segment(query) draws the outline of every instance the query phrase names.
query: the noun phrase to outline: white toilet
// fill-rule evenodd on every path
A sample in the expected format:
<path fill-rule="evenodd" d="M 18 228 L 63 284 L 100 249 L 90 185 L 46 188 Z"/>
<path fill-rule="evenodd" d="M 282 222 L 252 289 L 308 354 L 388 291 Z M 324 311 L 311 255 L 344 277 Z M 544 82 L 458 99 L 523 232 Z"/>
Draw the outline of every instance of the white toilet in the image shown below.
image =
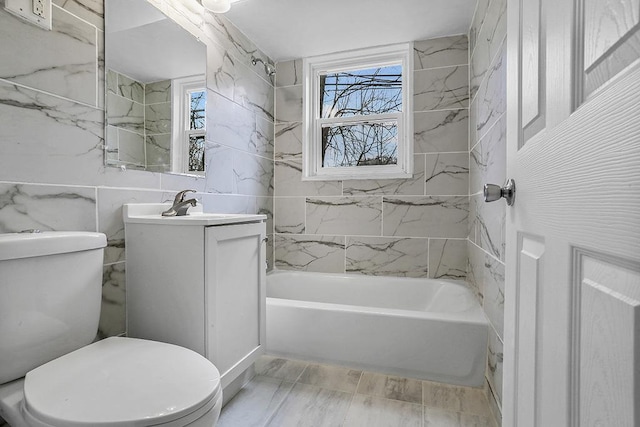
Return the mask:
<path fill-rule="evenodd" d="M 30 426 L 42 427 L 55 426 L 215 426 L 223 403 L 219 372 L 211 362 L 193 351 L 170 344 L 130 338 L 113 337 L 91 344 L 97 332 L 101 300 L 103 252 L 107 242 L 104 234 L 83 232 L 0 233 L 0 416 L 13 427 Z"/>

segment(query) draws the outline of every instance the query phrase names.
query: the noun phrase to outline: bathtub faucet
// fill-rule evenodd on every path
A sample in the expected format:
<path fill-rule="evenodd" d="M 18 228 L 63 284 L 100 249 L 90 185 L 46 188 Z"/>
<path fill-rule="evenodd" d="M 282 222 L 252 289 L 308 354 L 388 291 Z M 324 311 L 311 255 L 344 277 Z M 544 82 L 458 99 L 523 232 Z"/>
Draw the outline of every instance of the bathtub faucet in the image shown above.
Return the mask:
<path fill-rule="evenodd" d="M 181 191 L 175 196 L 173 204 L 168 210 L 162 212 L 162 216 L 183 216 L 187 215 L 187 211 L 189 206 L 195 207 L 197 203 L 197 199 L 193 198 L 185 200 L 186 193 L 191 192 L 195 192 L 195 190 L 188 190 L 190 189 Z"/>

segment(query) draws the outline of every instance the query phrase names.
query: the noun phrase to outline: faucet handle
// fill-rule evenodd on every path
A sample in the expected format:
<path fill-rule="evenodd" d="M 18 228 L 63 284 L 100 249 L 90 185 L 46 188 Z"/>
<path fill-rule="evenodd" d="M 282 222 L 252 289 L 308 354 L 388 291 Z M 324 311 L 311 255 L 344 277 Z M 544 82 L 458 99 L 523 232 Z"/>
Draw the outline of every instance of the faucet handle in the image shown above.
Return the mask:
<path fill-rule="evenodd" d="M 196 192 L 196 190 L 188 189 L 186 190 L 184 190 L 177 193 L 174 200 L 174 205 L 180 203 L 184 201 L 186 193 L 191 192 Z"/>

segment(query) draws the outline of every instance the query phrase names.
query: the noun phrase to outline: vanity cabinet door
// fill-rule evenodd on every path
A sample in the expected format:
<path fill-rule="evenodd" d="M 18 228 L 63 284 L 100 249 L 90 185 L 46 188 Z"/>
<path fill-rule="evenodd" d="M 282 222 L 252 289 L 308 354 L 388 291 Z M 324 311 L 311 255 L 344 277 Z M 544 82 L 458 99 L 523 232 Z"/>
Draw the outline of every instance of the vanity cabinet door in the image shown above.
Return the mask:
<path fill-rule="evenodd" d="M 222 226 L 205 227 L 205 288 L 206 310 L 205 317 L 206 325 L 206 357 L 216 365 L 222 376 L 222 387 L 226 386 L 251 365 L 265 351 L 266 275 L 265 245 L 266 227 L 264 222 Z"/>

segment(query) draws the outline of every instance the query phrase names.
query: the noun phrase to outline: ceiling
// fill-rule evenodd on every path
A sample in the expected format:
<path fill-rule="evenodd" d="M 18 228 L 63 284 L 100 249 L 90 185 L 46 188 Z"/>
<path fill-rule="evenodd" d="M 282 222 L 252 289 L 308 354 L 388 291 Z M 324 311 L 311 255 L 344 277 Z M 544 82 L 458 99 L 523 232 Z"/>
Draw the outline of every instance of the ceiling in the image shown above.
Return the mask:
<path fill-rule="evenodd" d="M 232 4 L 231 10 L 225 16 L 246 35 L 275 62 L 341 51 L 467 33 L 478 0 L 249 0 L 241 0 Z"/>

